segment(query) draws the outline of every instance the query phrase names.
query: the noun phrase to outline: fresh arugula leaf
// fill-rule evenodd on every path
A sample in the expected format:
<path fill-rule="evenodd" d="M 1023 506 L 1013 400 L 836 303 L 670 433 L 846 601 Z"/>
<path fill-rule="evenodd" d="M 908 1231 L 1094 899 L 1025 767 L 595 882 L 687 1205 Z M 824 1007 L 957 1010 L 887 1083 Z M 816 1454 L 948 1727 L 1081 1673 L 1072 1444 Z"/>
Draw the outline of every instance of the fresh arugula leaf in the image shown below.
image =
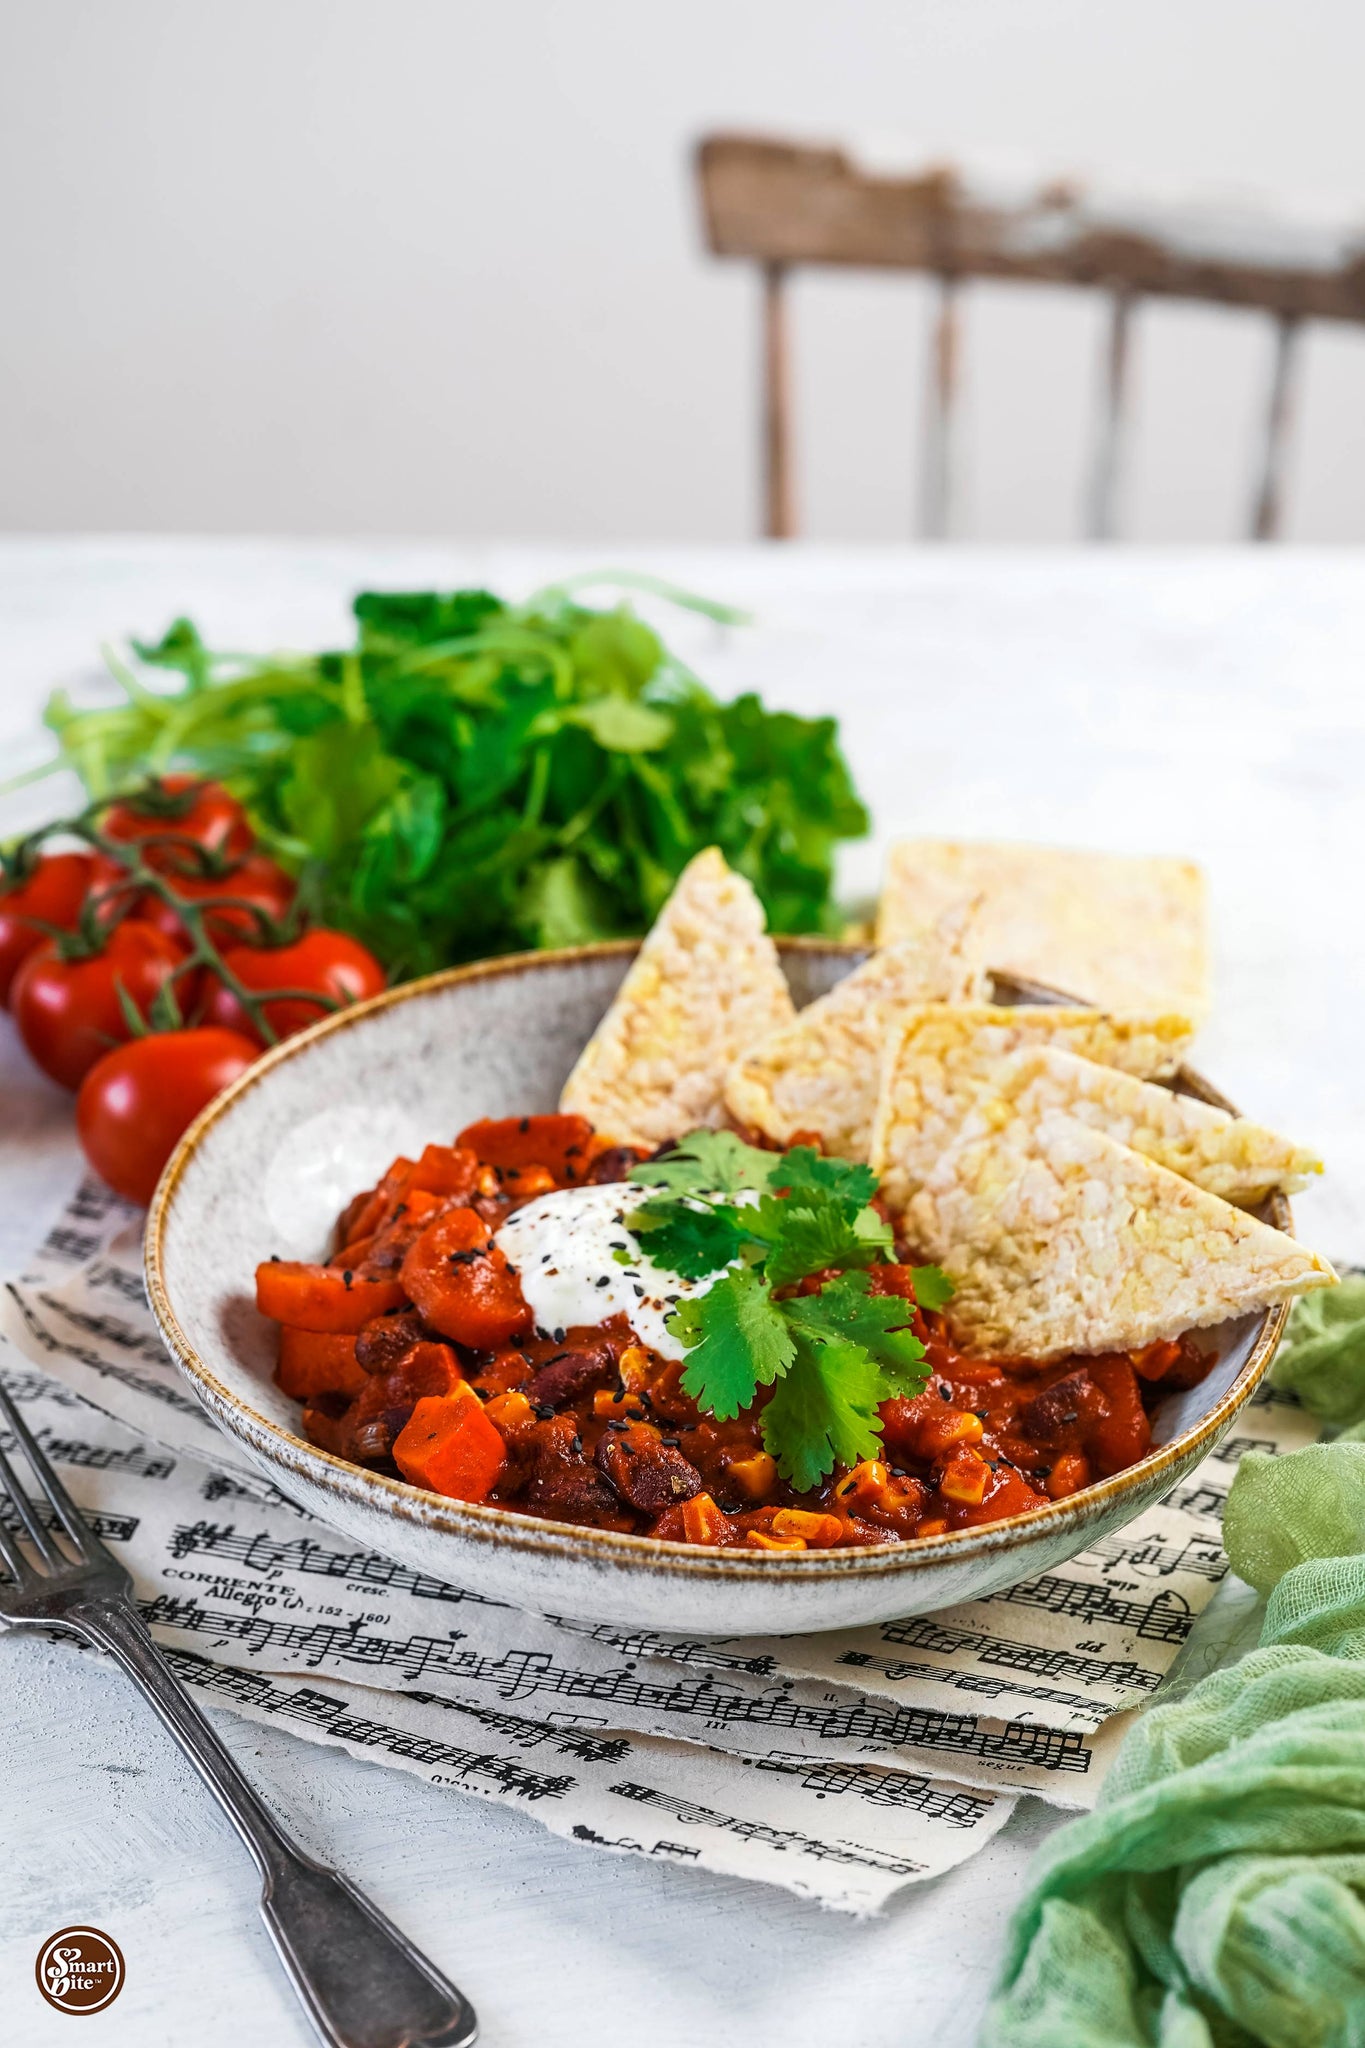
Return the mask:
<path fill-rule="evenodd" d="M 645 1185 L 664 1187 L 680 1194 L 700 1192 L 732 1193 L 747 1189 L 768 1189 L 778 1155 L 745 1144 L 736 1134 L 725 1130 L 697 1130 L 680 1139 L 667 1155 L 631 1169 L 630 1179 Z"/>
<path fill-rule="evenodd" d="M 641 1248 L 655 1264 L 688 1279 L 698 1279 L 734 1262 L 747 1238 L 740 1211 L 729 1207 L 702 1206 L 682 1200 L 648 1201 L 626 1216 L 627 1227 L 640 1238 Z"/>
<path fill-rule="evenodd" d="M 869 1203 L 879 1184 L 872 1167 L 821 1154 L 811 1147 L 797 1147 L 782 1153 L 779 1173 L 774 1174 L 774 1184 L 789 1189 L 795 1196 L 810 1191 L 828 1195 L 857 1211 Z"/>
<path fill-rule="evenodd" d="M 786 1372 L 796 1353 L 795 1339 L 767 1287 L 752 1271 L 742 1268 L 727 1275 L 701 1295 L 681 1302 L 666 1326 L 689 1351 L 681 1382 L 684 1389 L 703 1410 L 722 1420 L 732 1419 L 752 1404 L 759 1386 L 770 1385 Z"/>
<path fill-rule="evenodd" d="M 876 1361 L 855 1343 L 815 1343 L 798 1334 L 795 1360 L 762 1412 L 763 1441 L 784 1479 L 800 1492 L 812 1490 L 826 1478 L 836 1464 L 850 1466 L 879 1454 L 881 1443 L 877 1406 L 886 1396 L 884 1377 Z"/>
<path fill-rule="evenodd" d="M 928 1379 L 924 1345 L 906 1325 L 914 1310 L 900 1297 L 870 1294 L 867 1274 L 849 1271 L 828 1282 L 817 1295 L 796 1298 L 781 1305 L 788 1323 L 812 1343 L 855 1344 L 886 1372 L 888 1382 L 880 1398 L 921 1392 Z"/>
<path fill-rule="evenodd" d="M 928 1311 L 941 1311 L 953 1297 L 956 1289 L 952 1280 L 935 1264 L 911 1268 L 911 1276 L 917 1304 Z"/>

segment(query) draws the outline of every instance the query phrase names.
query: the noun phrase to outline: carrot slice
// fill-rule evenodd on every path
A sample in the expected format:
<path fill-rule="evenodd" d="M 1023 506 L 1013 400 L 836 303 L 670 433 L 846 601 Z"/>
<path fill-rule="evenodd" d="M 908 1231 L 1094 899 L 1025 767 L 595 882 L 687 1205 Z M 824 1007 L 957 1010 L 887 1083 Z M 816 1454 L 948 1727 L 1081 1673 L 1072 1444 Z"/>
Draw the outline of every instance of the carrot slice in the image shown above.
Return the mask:
<path fill-rule="evenodd" d="M 429 1325 L 448 1338 L 477 1350 L 494 1350 L 531 1329 L 532 1315 L 505 1255 L 491 1242 L 488 1223 L 472 1209 L 458 1208 L 446 1211 L 422 1232 L 404 1257 L 400 1282 Z"/>
<path fill-rule="evenodd" d="M 355 1335 L 374 1317 L 404 1304 L 407 1298 L 403 1283 L 395 1277 L 370 1278 L 352 1270 L 291 1261 L 271 1260 L 259 1265 L 256 1276 L 256 1306 L 263 1315 L 295 1328 L 318 1333 Z"/>
<path fill-rule="evenodd" d="M 412 1484 L 470 1503 L 487 1499 L 505 1464 L 505 1442 L 467 1383 L 458 1383 L 449 1394 L 419 1399 L 407 1424 L 394 1441 L 392 1455 L 404 1477 Z"/>
<path fill-rule="evenodd" d="M 356 1361 L 354 1336 L 343 1334 L 331 1334 L 284 1326 L 280 1332 L 279 1356 L 275 1376 L 277 1385 L 293 1400 L 310 1400 L 319 1394 L 334 1393 L 353 1399 L 365 1385 L 368 1377 Z"/>
<path fill-rule="evenodd" d="M 544 1114 L 521 1118 L 483 1119 L 467 1127 L 457 1137 L 457 1146 L 470 1148 L 483 1163 L 502 1168 L 522 1168 L 534 1165 L 546 1166 L 559 1181 L 579 1179 L 591 1160 L 592 1127 L 585 1118 L 576 1115 Z"/>

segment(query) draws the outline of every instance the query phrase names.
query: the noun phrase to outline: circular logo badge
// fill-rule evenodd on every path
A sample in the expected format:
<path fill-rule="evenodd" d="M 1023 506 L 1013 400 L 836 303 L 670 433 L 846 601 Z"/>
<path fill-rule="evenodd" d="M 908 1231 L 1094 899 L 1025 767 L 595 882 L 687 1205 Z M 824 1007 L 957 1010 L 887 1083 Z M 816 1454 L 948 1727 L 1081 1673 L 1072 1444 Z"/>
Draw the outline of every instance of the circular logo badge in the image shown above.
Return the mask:
<path fill-rule="evenodd" d="M 81 2014 L 94 2013 L 112 2003 L 122 1989 L 125 1971 L 123 1955 L 114 1940 L 96 1928 L 74 1925 L 57 1932 L 44 1943 L 36 1960 L 35 1973 L 39 1991 L 48 2004 L 58 2011 Z"/>

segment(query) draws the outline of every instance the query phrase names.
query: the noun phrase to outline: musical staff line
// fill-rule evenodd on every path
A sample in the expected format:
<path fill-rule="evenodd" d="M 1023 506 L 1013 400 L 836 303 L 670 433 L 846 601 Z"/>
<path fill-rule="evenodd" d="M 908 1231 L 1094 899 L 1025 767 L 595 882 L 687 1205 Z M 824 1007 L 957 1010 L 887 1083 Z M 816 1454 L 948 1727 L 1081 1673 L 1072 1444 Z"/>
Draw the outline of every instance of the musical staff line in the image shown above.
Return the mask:
<path fill-rule="evenodd" d="M 195 1599 L 161 1594 L 143 1608 L 148 1626 L 204 1635 L 239 1644 L 253 1658 L 273 1652 L 297 1655 L 314 1670 L 329 1659 L 347 1666 L 398 1671 L 411 1682 L 436 1672 L 460 1683 L 491 1687 L 508 1700 L 543 1696 L 696 1720 L 708 1729 L 775 1728 L 892 1751 L 916 1747 L 985 1761 L 1085 1772 L 1090 1758 L 1078 1733 L 1017 1722 L 984 1728 L 976 1719 L 918 1707 L 886 1706 L 872 1699 L 817 1705 L 800 1702 L 781 1686 L 757 1695 L 722 1689 L 711 1677 L 670 1685 L 626 1670 L 599 1673 L 559 1665 L 545 1652 L 514 1649 L 495 1656 L 462 1647 L 458 1631 L 445 1639 L 418 1635 L 401 1640 L 370 1633 L 358 1619 L 347 1622 L 292 1621 L 260 1613 L 204 1610 Z"/>
<path fill-rule="evenodd" d="M 885 1643 L 947 1655 L 970 1654 L 987 1667 L 1026 1672 L 1035 1677 L 1073 1677 L 1088 1684 L 1125 1688 L 1156 1685 L 1158 1677 L 1129 1659 L 1103 1659 L 1042 1645 L 1012 1641 L 984 1631 L 947 1623 L 935 1616 L 921 1616 L 883 1625 L 880 1632 Z"/>
<path fill-rule="evenodd" d="M 909 1877 L 927 1868 L 923 1862 L 876 1851 L 866 1846 L 836 1841 L 822 1841 L 798 1831 L 729 1815 L 648 1786 L 629 1780 L 605 1788 L 615 1795 L 650 1808 L 660 1809 L 684 1825 L 715 1827 L 778 1849 L 798 1850 L 819 1860 L 858 1864 Z"/>
<path fill-rule="evenodd" d="M 475 1788 L 482 1779 L 491 1787 L 529 1801 L 562 1798 L 575 1784 L 574 1778 L 531 1771 L 513 1759 L 484 1754 L 387 1725 L 363 1715 L 339 1699 L 308 1688 L 293 1690 L 274 1685 L 262 1674 L 241 1672 L 173 1648 L 166 1653 L 177 1675 L 198 1688 L 283 1719 L 300 1721 L 326 1732 L 338 1741 L 374 1749 L 451 1772 Z"/>

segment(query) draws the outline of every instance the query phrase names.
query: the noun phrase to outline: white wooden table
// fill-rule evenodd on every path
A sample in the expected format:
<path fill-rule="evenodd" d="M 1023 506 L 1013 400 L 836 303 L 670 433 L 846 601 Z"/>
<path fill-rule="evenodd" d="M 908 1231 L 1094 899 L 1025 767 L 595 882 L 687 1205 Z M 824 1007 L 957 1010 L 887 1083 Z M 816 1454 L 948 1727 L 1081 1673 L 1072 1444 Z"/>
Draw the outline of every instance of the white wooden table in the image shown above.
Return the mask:
<path fill-rule="evenodd" d="M 1352 553 L 1029 554 L 750 549 L 637 553 L 627 559 L 753 609 L 759 624 L 739 634 L 680 617 L 667 630 L 702 673 L 726 694 L 749 686 L 801 712 L 835 712 L 879 831 L 846 861 L 846 893 L 871 894 L 885 841 L 906 830 L 1193 854 L 1210 870 L 1217 940 L 1217 1014 L 1200 1047 L 1200 1064 L 1246 1109 L 1322 1147 L 1331 1177 L 1298 1204 L 1299 1230 L 1333 1257 L 1365 1257 L 1365 1100 L 1357 1065 L 1365 991 L 1360 929 L 1365 856 L 1365 559 Z M 1005 1917 L 1051 1813 L 1029 1799 L 991 1848 L 938 1883 L 904 1891 L 882 1921 L 857 1924 L 765 1889 L 556 1842 L 535 1821 L 219 1714 L 225 1737 L 310 1846 L 351 1873 L 467 1988 L 496 2047 L 687 2048 L 705 2038 L 798 2048 L 855 2035 L 865 2048 L 964 2048 L 973 2039 Z M 65 2019 L 39 2003 L 32 1975 L 39 1942 L 62 1926 L 89 1919 L 119 1940 L 129 1965 L 125 1993 L 91 2025 L 104 2048 L 211 2048 L 307 2040 L 255 1916 L 252 1871 L 208 1798 L 123 1682 L 63 1648 L 13 1636 L 0 1639 L 0 2003 L 7 2043 L 67 2042 Z M 343 632 L 352 589 L 481 581 L 514 594 L 571 569 L 627 560 L 625 552 L 302 542 L 0 541 L 0 757 L 7 773 L 39 755 L 33 736 L 45 690 L 87 671 L 100 638 L 156 631 L 187 610 L 216 645 L 316 646 Z M 78 1166 L 67 1100 L 35 1074 L 0 1022 L 0 1267 L 15 1265 L 55 1210 Z M 0 801 L 0 831 L 45 817 L 56 792 L 44 785 Z"/>

